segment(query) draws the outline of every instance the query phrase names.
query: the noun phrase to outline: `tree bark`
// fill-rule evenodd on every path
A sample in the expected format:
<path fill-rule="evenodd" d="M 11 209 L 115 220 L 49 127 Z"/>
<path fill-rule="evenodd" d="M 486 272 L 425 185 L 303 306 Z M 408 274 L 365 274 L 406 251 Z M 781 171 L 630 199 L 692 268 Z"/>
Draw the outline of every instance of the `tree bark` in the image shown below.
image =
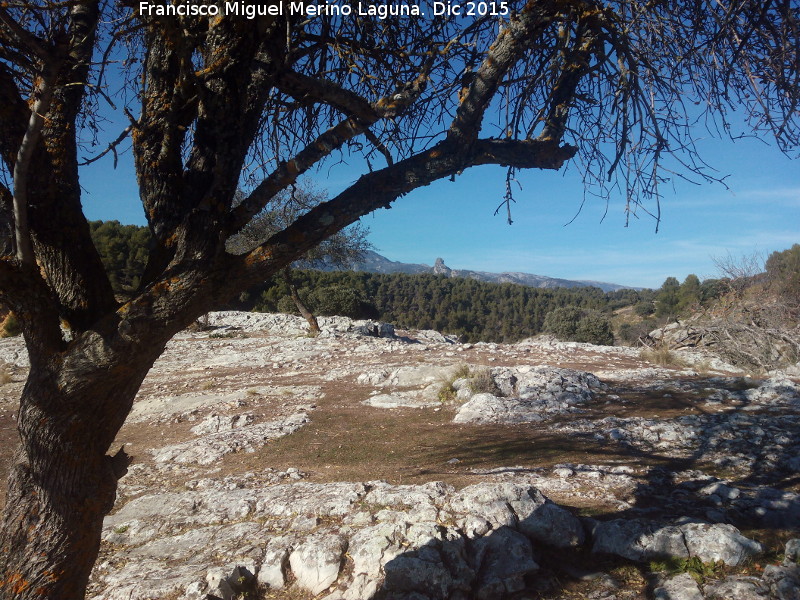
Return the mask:
<path fill-rule="evenodd" d="M 0 600 L 80 600 L 84 599 L 90 573 L 99 550 L 103 518 L 113 508 L 118 480 L 125 473 L 128 462 L 123 450 L 113 457 L 106 454 L 130 409 L 136 392 L 155 358 L 151 351 L 147 357 L 117 356 L 115 361 L 100 360 L 92 366 L 80 358 L 105 354 L 108 348 L 100 335 L 76 352 L 69 353 L 44 367 L 33 356 L 31 372 L 22 394 L 18 420 L 20 443 L 11 470 L 0 538 Z"/>

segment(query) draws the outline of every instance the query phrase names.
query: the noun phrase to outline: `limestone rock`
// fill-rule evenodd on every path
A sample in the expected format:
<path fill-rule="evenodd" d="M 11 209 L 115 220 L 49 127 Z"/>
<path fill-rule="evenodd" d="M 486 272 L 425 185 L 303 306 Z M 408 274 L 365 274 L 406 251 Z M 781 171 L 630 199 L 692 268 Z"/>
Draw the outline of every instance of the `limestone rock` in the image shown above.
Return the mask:
<path fill-rule="evenodd" d="M 412 592 L 424 593 L 426 597 L 441 600 L 449 598 L 454 585 L 454 581 L 448 570 L 436 545 L 432 544 L 414 551 L 404 553 L 389 561 L 384 566 L 385 578 L 383 588 L 392 597 L 397 597 L 397 593 L 404 594 Z"/>
<path fill-rule="evenodd" d="M 580 545 L 584 540 L 583 528 L 579 520 L 564 509 L 547 500 L 539 491 L 532 487 L 513 483 L 481 483 L 466 488 L 455 494 L 446 507 L 447 510 L 456 514 L 459 527 L 469 535 L 482 535 L 491 529 L 507 526 L 517 528 L 531 539 L 556 547 L 566 547 Z"/>
<path fill-rule="evenodd" d="M 532 546 L 527 538 L 511 528 L 503 526 L 490 534 L 475 541 L 473 558 L 475 570 L 480 576 L 475 585 L 475 597 L 481 600 L 499 600 L 507 595 L 524 590 L 524 577 L 529 574 L 538 570 L 540 566 L 532 559 Z"/>
<path fill-rule="evenodd" d="M 238 428 L 206 435 L 198 439 L 180 443 L 151 451 L 157 463 L 177 463 L 182 464 L 193 463 L 201 465 L 207 465 L 217 461 L 227 454 L 240 451 L 252 452 L 266 444 L 269 440 L 291 434 L 310 421 L 308 415 L 304 412 L 300 412 L 283 419 L 260 424 L 243 426 Z"/>
<path fill-rule="evenodd" d="M 770 592 L 770 598 L 777 600 L 800 600 L 800 566 L 796 565 L 788 566 L 784 566 L 768 565 L 764 571 L 762 579 L 768 587 Z"/>
<path fill-rule="evenodd" d="M 761 554 L 764 550 L 762 545 L 741 535 L 738 529 L 731 525 L 724 524 L 689 523 L 680 526 L 685 541 L 689 556 L 696 556 L 705 562 L 721 561 L 726 564 L 735 566 L 742 564 L 754 556 Z"/>
<path fill-rule="evenodd" d="M 274 589 L 282 589 L 286 582 L 286 573 L 288 572 L 289 564 L 288 560 L 291 546 L 287 545 L 288 541 L 284 536 L 279 536 L 269 540 L 258 572 L 257 579 L 258 583 L 266 585 Z"/>
<path fill-rule="evenodd" d="M 199 424 L 189 430 L 196 435 L 204 435 L 226 431 L 229 431 L 252 424 L 255 417 L 251 414 L 225 415 L 219 415 L 215 414 L 209 416 Z"/>
<path fill-rule="evenodd" d="M 594 399 L 594 390 L 603 388 L 599 380 L 592 374 L 570 369 L 550 367 L 530 367 L 524 366 L 513 369 L 501 367 L 490 370 L 495 385 L 504 396 L 500 396 L 485 392 L 476 394 L 459 409 L 454 419 L 455 423 L 514 423 L 537 422 L 556 415 L 577 411 L 579 406 Z"/>
<path fill-rule="evenodd" d="M 354 534 L 350 540 L 348 552 L 353 561 L 353 573 L 352 582 L 344 592 L 342 599 L 347 600 L 359 600 L 372 597 L 378 589 L 382 582 L 382 573 L 383 565 L 390 562 L 405 551 L 401 544 L 403 527 L 401 524 L 381 524 L 364 528 Z"/>
<path fill-rule="evenodd" d="M 387 323 L 369 321 L 354 326 L 354 331 L 362 335 L 384 338 L 391 338 L 395 337 L 395 330 L 393 325 Z"/>
<path fill-rule="evenodd" d="M 704 600 L 703 596 L 695 580 L 687 573 L 683 573 L 669 579 L 663 583 L 654 590 L 654 600 Z"/>
<path fill-rule="evenodd" d="M 794 538 L 787 541 L 785 545 L 783 566 L 788 566 L 800 564 L 800 539 Z"/>
<path fill-rule="evenodd" d="M 698 557 L 704 562 L 712 562 L 720 560 L 730 565 L 738 565 L 763 551 L 761 544 L 742 536 L 735 527 L 725 524 L 689 523 L 678 525 L 664 525 L 638 520 L 624 520 L 618 519 L 597 524 L 593 533 L 593 552 L 614 554 L 637 561 L 644 561 L 666 556 L 683 557 Z"/>
<path fill-rule="evenodd" d="M 340 536 L 327 534 L 313 534 L 300 543 L 289 556 L 289 563 L 298 585 L 316 595 L 320 593 L 332 585 L 337 579 L 341 565 L 343 555 L 347 547 L 346 540 Z"/>
<path fill-rule="evenodd" d="M 763 581 L 755 577 L 731 576 L 719 582 L 714 583 L 708 586 L 705 591 L 706 595 L 706 600 L 765 600 L 768 596 L 768 590 Z"/>
<path fill-rule="evenodd" d="M 433 274 L 438 275 L 444 275 L 448 277 L 451 275 L 452 270 L 448 267 L 447 267 L 442 258 L 436 258 L 433 268 Z"/>

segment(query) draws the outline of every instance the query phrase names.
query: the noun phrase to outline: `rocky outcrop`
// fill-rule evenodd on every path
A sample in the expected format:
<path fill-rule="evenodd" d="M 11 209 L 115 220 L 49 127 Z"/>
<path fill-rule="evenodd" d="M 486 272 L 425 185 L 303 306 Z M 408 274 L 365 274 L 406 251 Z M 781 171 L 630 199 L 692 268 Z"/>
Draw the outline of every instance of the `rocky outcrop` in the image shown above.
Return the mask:
<path fill-rule="evenodd" d="M 308 413 L 300 412 L 283 419 L 254 425 L 246 424 L 247 417 L 238 415 L 228 419 L 226 423 L 220 423 L 216 417 L 209 418 L 191 430 L 201 436 L 197 439 L 152 450 L 152 454 L 156 463 L 168 463 L 208 465 L 217 461 L 227 454 L 238 452 L 253 452 L 271 440 L 291 434 L 310 421 Z M 215 426 L 223 428 L 212 431 Z"/>
<path fill-rule="evenodd" d="M 580 520 L 529 485 L 511 482 L 485 482 L 457 490 L 442 483 L 398 487 L 382 482 L 313 484 L 304 482 L 254 487 L 211 480 L 194 483 L 194 490 L 139 497 L 128 502 L 105 520 L 103 542 L 114 551 L 96 569 L 90 597 L 107 600 L 141 600 L 175 594 L 188 600 L 205 599 L 208 594 L 230 600 L 246 585 L 278 590 L 290 585 L 328 600 L 360 600 L 390 598 L 396 600 L 505 599 L 525 589 L 530 576 L 542 569 L 539 558 L 555 548 L 590 546 L 594 553 L 609 553 L 639 562 L 671 556 L 737 565 L 763 551 L 760 544 L 741 535 L 733 526 L 694 521 L 670 523 L 618 519 L 602 522 Z M 665 579 L 655 588 L 655 599 L 752 598 L 788 599 L 798 591 L 800 540 L 791 540 L 786 546 L 784 565 L 767 568 L 762 579 L 732 576 L 700 586 L 685 575 Z"/>
<path fill-rule="evenodd" d="M 308 328 L 306 321 L 298 316 L 276 313 L 249 313 L 237 311 L 220 311 L 209 313 L 208 318 L 208 324 L 212 333 L 220 334 L 233 333 L 240 331 L 250 332 L 261 331 L 271 331 L 284 335 L 302 336 L 307 334 Z M 320 334 L 324 337 L 331 337 L 344 334 L 390 338 L 395 336 L 394 328 L 391 324 L 368 320 L 353 320 L 346 317 L 332 316 L 317 318 L 321 330 Z"/>
<path fill-rule="evenodd" d="M 98 566 L 93 598 L 137 600 L 178 592 L 186 598 L 203 598 L 210 593 L 225 598 L 233 597 L 231 582 L 238 579 L 225 573 L 251 574 L 256 583 L 280 589 L 291 579 L 299 588 L 331 598 L 364 599 L 383 592 L 394 598 L 456 598 L 475 592 L 479 598 L 501 598 L 523 589 L 525 576 L 539 569 L 533 553 L 547 546 L 575 546 L 584 542 L 583 528 L 579 520 L 529 486 L 507 483 L 481 483 L 459 491 L 440 483 L 411 486 L 392 486 L 382 482 L 322 484 L 300 483 L 258 488 L 236 488 L 202 485 L 192 491 L 141 497 L 130 501 L 106 520 L 103 537 L 115 550 L 113 559 Z M 170 569 L 164 569 L 164 557 L 169 557 Z"/>
<path fill-rule="evenodd" d="M 452 366 L 446 367 L 427 365 L 420 366 L 404 366 L 390 371 L 385 369 L 363 373 L 357 377 L 356 382 L 363 385 L 367 385 L 377 388 L 373 394 L 361 403 L 369 406 L 384 408 L 413 407 L 421 408 L 440 405 L 439 392 L 443 384 L 457 368 Z"/>
<path fill-rule="evenodd" d="M 501 367 L 491 369 L 489 373 L 495 393 L 481 392 L 470 394 L 471 389 L 469 380 L 453 383 L 459 390 L 459 397 L 469 398 L 457 411 L 453 421 L 457 423 L 504 423 L 508 424 L 538 422 L 552 416 L 580 411 L 580 406 L 594 399 L 594 391 L 605 387 L 593 374 L 570 369 L 540 366 L 523 366 L 512 368 Z M 461 394 L 463 389 L 467 394 Z"/>
<path fill-rule="evenodd" d="M 711 524 L 699 522 L 666 525 L 638 520 L 623 520 L 617 519 L 596 524 L 592 532 L 593 542 L 592 552 L 612 554 L 636 561 L 646 561 L 666 557 L 690 558 L 697 557 L 703 562 L 715 562 L 720 561 L 728 565 L 737 566 L 764 551 L 760 543 L 743 537 L 735 527 L 725 524 Z"/>
<path fill-rule="evenodd" d="M 650 332 L 642 341 L 647 344 L 675 349 L 684 348 L 713 348 L 714 352 L 732 363 L 749 370 L 763 371 L 784 370 L 789 371 L 796 376 L 800 375 L 798 360 L 800 353 L 800 328 L 787 326 L 783 309 L 773 312 L 768 305 L 755 305 L 747 307 L 739 314 L 732 313 L 723 318 L 711 315 L 702 315 L 684 322 L 675 322 Z"/>
<path fill-rule="evenodd" d="M 687 573 L 683 573 L 665 581 L 654 590 L 654 600 L 704 600 L 697 582 Z"/>
<path fill-rule="evenodd" d="M 451 277 L 452 270 L 446 266 L 442 258 L 436 258 L 432 271 L 433 275 L 443 275 L 447 277 Z"/>
<path fill-rule="evenodd" d="M 118 506 L 106 522 L 102 555 L 93 576 L 90 597 L 102 600 L 234 598 L 261 595 L 342 600 L 512 598 L 538 594 L 550 582 L 578 576 L 587 596 L 607 600 L 638 600 L 643 597 L 742 600 L 795 598 L 798 589 L 797 556 L 800 542 L 786 545 L 786 561 L 777 565 L 775 541 L 800 525 L 800 496 L 794 482 L 800 467 L 800 410 L 797 381 L 776 373 L 768 380 L 738 377 L 732 367 L 692 350 L 679 351 L 685 367 L 647 365 L 636 349 L 596 346 L 538 338 L 516 344 L 464 343 L 436 332 L 395 331 L 389 326 L 340 318 L 322 318 L 323 335 L 308 338 L 304 320 L 286 315 L 211 314 L 212 330 L 186 332 L 173 339 L 146 379 L 120 440 L 137 459 L 120 483 Z M 423 424 L 438 440 L 420 438 L 413 469 L 395 471 L 396 478 L 432 473 L 468 487 L 457 489 L 441 483 L 407 486 L 335 482 L 353 431 L 383 418 L 394 419 L 392 437 L 379 440 L 390 451 L 413 447 L 418 432 L 408 426 L 411 445 L 402 435 L 404 420 Z M 751 560 L 769 566 L 756 577 L 754 567 L 725 567 L 736 574 L 726 578 L 707 561 L 740 562 L 760 547 L 738 531 L 773 528 L 776 535 L 757 535 L 770 552 Z M 0 354 L 14 370 L 4 396 L 21 389 L 25 366 L 19 340 L 0 340 Z M 613 553 L 615 563 L 633 562 L 646 578 L 638 590 L 612 572 L 582 574 L 609 561 L 602 553 Z M 671 564 L 714 570 L 714 577 L 692 579 L 656 571 L 662 555 L 674 555 Z M 298 470 L 282 465 L 295 442 L 270 440 L 301 430 L 312 451 L 298 450 Z M 510 464 L 492 455 L 507 431 L 522 451 Z M 542 454 L 543 462 L 525 449 L 551 443 L 571 456 Z M 0 396 L 0 425 L 13 426 L 13 406 Z M 567 506 L 587 507 L 599 520 L 579 519 Z M 603 456 L 604 464 L 580 464 L 581 456 Z M 572 555 L 590 565 L 569 564 Z M 471 373 L 452 382 L 458 371 Z M 381 414 L 376 407 L 398 407 Z"/>
<path fill-rule="evenodd" d="M 712 377 L 699 380 L 682 381 L 657 379 L 634 388 L 656 397 L 663 397 L 666 404 L 675 395 L 690 396 L 692 402 L 702 407 L 702 411 L 669 418 L 633 416 L 625 417 L 596 415 L 592 418 L 584 418 L 578 410 L 586 405 L 574 404 L 575 419 L 548 424 L 548 429 L 559 434 L 621 447 L 637 452 L 711 462 L 718 466 L 764 479 L 774 474 L 794 475 L 800 471 L 800 396 L 797 383 L 785 377 L 774 377 L 762 381 L 740 378 Z M 620 399 L 619 395 L 605 393 L 604 400 L 612 406 Z M 798 517 L 792 516 L 790 523 L 798 523 Z"/>

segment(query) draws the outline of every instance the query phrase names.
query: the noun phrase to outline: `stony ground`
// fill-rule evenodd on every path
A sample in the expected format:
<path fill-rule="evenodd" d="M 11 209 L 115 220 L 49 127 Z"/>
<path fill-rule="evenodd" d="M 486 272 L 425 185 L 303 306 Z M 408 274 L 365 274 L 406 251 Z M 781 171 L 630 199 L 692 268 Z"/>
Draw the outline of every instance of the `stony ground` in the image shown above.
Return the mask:
<path fill-rule="evenodd" d="M 800 394 L 797 381 L 777 372 L 750 377 L 706 354 L 688 352 L 649 358 L 672 364 L 657 366 L 635 349 L 602 347 L 540 339 L 513 344 L 461 344 L 436 332 L 392 331 L 390 327 L 338 318 L 322 319 L 323 335 L 308 338 L 302 320 L 279 315 L 214 313 L 209 330 L 184 332 L 173 340 L 144 383 L 130 417 L 116 442 L 135 458 L 105 528 L 103 550 L 92 580 L 91 597 L 101 599 L 241 597 L 304 598 L 628 598 L 701 599 L 800 598 L 800 574 L 796 565 L 800 520 Z M 6 471 L 14 438 L 14 410 L 28 364 L 19 340 L 0 340 L 0 470 Z"/>

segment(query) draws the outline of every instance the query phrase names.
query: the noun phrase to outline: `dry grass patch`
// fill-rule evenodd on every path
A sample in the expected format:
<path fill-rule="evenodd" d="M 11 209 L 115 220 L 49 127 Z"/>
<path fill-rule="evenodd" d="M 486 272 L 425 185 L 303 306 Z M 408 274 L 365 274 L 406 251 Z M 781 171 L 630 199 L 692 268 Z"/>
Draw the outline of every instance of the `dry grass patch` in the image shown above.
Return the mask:
<path fill-rule="evenodd" d="M 0 360 L 0 385 L 4 385 L 13 381 L 12 373 L 11 368 L 5 361 Z"/>
<path fill-rule="evenodd" d="M 652 348 L 643 349 L 640 354 L 641 359 L 660 366 L 668 367 L 683 368 L 687 366 L 686 362 L 682 359 L 666 345 L 659 345 Z"/>

